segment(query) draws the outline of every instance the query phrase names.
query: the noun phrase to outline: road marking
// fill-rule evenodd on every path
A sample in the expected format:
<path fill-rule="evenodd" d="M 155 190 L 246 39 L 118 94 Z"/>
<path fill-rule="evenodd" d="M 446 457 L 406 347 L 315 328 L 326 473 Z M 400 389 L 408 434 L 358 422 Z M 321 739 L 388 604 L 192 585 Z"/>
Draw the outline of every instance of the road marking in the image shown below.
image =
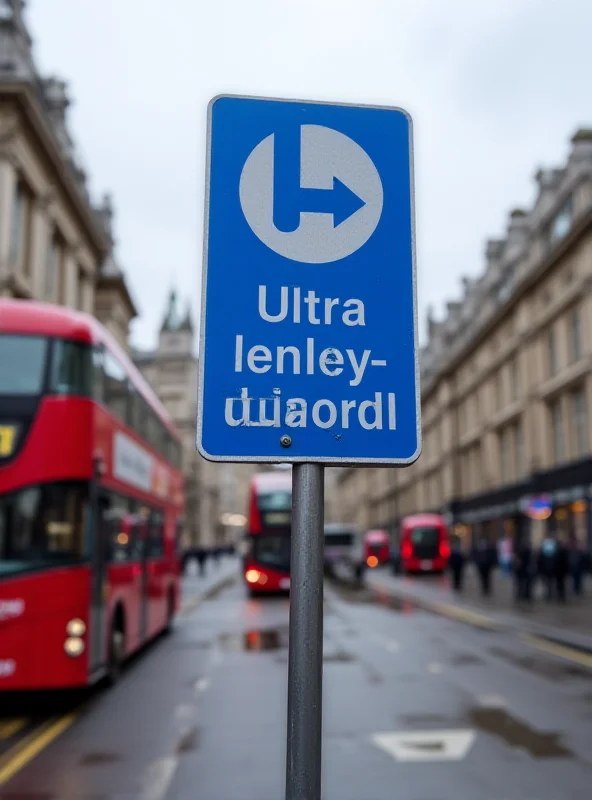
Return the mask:
<path fill-rule="evenodd" d="M 197 692 L 205 692 L 208 688 L 210 684 L 210 680 L 207 678 L 200 678 L 195 684 L 195 688 Z"/>
<path fill-rule="evenodd" d="M 493 694 L 492 695 L 484 694 L 477 697 L 478 702 L 480 707 L 484 708 L 493 709 L 499 709 L 506 708 L 507 704 L 505 699 L 502 696 Z"/>
<path fill-rule="evenodd" d="M 10 738 L 21 730 L 26 725 L 28 720 L 25 718 L 19 718 L 15 719 L 11 719 L 0 722 L 0 739 L 5 740 Z"/>
<path fill-rule="evenodd" d="M 443 669 L 443 665 L 439 663 L 435 662 L 428 665 L 428 671 L 433 674 L 439 674 L 441 673 Z"/>
<path fill-rule="evenodd" d="M 188 704 L 179 704 L 175 709 L 175 718 L 180 720 L 189 718 L 193 716 L 196 710 L 195 706 Z"/>
<path fill-rule="evenodd" d="M 524 642 L 540 650 L 550 653 L 559 657 L 576 663 L 587 668 L 592 669 L 592 655 L 564 645 L 560 645 L 534 635 L 525 634 L 520 637 Z"/>
<path fill-rule="evenodd" d="M 490 618 L 484 615 L 448 604 L 431 604 L 427 606 L 437 613 L 480 628 L 493 629 L 497 627 L 495 622 Z"/>
<path fill-rule="evenodd" d="M 373 743 L 397 761 L 402 762 L 457 761 L 465 758 L 473 744 L 476 737 L 475 732 L 469 729 L 461 730 L 425 731 L 378 733 L 371 736 Z"/>
<path fill-rule="evenodd" d="M 168 756 L 159 759 L 152 763 L 148 769 L 147 778 L 145 784 L 145 788 L 141 796 L 142 800 L 162 800 L 166 794 L 174 776 L 178 766 L 178 758 L 174 756 Z"/>
<path fill-rule="evenodd" d="M 78 716 L 78 712 L 72 712 L 55 720 L 51 720 L 39 729 L 34 731 L 5 755 L 4 759 L 0 760 L 0 786 L 5 783 L 68 728 L 72 725 Z"/>

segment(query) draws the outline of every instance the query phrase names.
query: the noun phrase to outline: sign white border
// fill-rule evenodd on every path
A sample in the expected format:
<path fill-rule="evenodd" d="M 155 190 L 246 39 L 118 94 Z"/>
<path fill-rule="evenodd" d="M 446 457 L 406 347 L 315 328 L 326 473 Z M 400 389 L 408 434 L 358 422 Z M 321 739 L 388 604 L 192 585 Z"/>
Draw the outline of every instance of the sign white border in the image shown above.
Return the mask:
<path fill-rule="evenodd" d="M 413 136 L 413 123 L 410 114 L 401 107 L 285 98 L 278 98 L 228 94 L 219 94 L 212 98 L 208 104 L 207 121 L 204 217 L 202 278 L 201 289 L 201 310 L 199 344 L 197 427 L 196 446 L 199 453 L 208 461 L 232 463 L 317 463 L 336 466 L 362 465 L 387 466 L 409 466 L 419 458 L 422 448 L 420 374 L 418 356 L 419 350 L 417 294 L 415 193 Z M 290 453 L 288 448 L 281 454 L 266 456 L 257 455 L 219 456 L 208 453 L 202 444 L 203 406 L 203 396 L 205 360 L 206 301 L 207 291 L 209 220 L 212 130 L 212 112 L 215 102 L 222 98 L 308 104 L 392 111 L 403 113 L 408 121 L 411 230 L 412 280 L 414 332 L 416 422 L 417 449 L 410 458 L 366 458 L 307 456 L 296 456 Z M 278 444 L 281 433 L 278 429 Z"/>

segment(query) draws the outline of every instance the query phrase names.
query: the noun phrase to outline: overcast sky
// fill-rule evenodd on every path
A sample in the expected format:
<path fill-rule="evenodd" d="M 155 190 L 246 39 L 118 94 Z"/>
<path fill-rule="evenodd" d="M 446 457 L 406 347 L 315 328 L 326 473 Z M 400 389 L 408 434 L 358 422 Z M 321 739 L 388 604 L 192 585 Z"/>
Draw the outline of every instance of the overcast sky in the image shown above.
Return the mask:
<path fill-rule="evenodd" d="M 73 104 L 70 113 L 71 127 L 95 196 L 112 191 L 116 212 L 117 257 L 125 271 L 141 315 L 133 327 L 133 342 L 143 346 L 153 345 L 168 289 L 173 282 L 197 313 L 200 282 L 206 105 L 212 95 L 229 92 L 404 106 L 414 117 L 420 314 L 422 329 L 428 303 L 441 313 L 445 301 L 458 293 L 461 274 L 475 275 L 482 270 L 485 238 L 503 235 L 509 209 L 533 202 L 535 168 L 564 162 L 571 134 L 581 125 L 591 125 L 592 3 L 584 0 L 282 0 L 28 0 L 28 18 L 38 64 L 44 73 L 55 73 L 69 81 Z"/>

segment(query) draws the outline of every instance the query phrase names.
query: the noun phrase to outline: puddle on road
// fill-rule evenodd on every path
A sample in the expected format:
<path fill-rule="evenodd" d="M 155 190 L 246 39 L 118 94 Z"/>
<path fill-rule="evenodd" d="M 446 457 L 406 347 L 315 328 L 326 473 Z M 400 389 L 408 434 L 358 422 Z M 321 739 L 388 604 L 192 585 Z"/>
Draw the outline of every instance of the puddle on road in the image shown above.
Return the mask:
<path fill-rule="evenodd" d="M 401 598 L 397 596 L 392 595 L 388 592 L 376 587 L 366 587 L 358 588 L 331 581 L 331 587 L 340 598 L 348 603 L 381 605 L 399 613 L 410 614 L 419 609 L 418 606 L 410 600 Z"/>
<path fill-rule="evenodd" d="M 122 759 L 118 753 L 110 752 L 93 752 L 84 755 L 80 758 L 79 763 L 82 766 L 98 766 L 107 764 L 111 764 Z"/>
<path fill-rule="evenodd" d="M 351 663 L 355 660 L 353 656 L 349 653 L 340 649 L 339 651 L 324 654 L 323 659 L 323 663 Z"/>
<path fill-rule="evenodd" d="M 449 662 L 451 666 L 458 666 L 481 665 L 484 663 L 482 659 L 470 653 L 459 653 L 452 656 Z"/>
<path fill-rule="evenodd" d="M 530 755 L 537 759 L 560 758 L 572 758 L 574 754 L 562 745 L 560 735 L 556 733 L 543 733 L 531 727 L 511 715 L 503 709 L 489 709 L 479 708 L 469 711 L 469 718 L 472 724 L 478 729 L 502 739 L 508 745 L 526 750 Z"/>
<path fill-rule="evenodd" d="M 195 752 L 199 747 L 199 731 L 196 727 L 192 727 L 183 733 L 178 742 L 176 748 L 176 753 L 179 755 L 185 754 L 191 752 Z"/>
<path fill-rule="evenodd" d="M 352 663 L 356 661 L 356 657 L 345 651 L 341 650 L 336 652 L 329 652 L 323 655 L 323 664 L 339 664 Z M 287 653 L 276 656 L 275 662 L 278 663 L 284 664 L 288 662 L 288 655 Z"/>
<path fill-rule="evenodd" d="M 458 724 L 458 719 L 452 719 L 445 715 L 425 713 L 427 714 L 416 714 L 402 715 L 398 717 L 406 726 L 422 728 L 424 726 L 428 727 L 435 726 L 441 726 L 444 728 L 455 728 Z"/>
<path fill-rule="evenodd" d="M 227 633 L 220 636 L 220 643 L 223 649 L 235 652 L 240 651 L 275 651 L 288 646 L 288 626 L 278 628 L 258 630 L 252 630 L 242 633 Z"/>
<path fill-rule="evenodd" d="M 514 665 L 531 672 L 535 672 L 546 678 L 555 681 L 561 681 L 576 678 L 588 681 L 592 679 L 592 673 L 586 669 L 574 664 L 557 662 L 550 660 L 543 656 L 533 655 L 526 655 L 524 656 L 500 647 L 493 647 L 488 649 L 491 654 L 503 659 Z"/>

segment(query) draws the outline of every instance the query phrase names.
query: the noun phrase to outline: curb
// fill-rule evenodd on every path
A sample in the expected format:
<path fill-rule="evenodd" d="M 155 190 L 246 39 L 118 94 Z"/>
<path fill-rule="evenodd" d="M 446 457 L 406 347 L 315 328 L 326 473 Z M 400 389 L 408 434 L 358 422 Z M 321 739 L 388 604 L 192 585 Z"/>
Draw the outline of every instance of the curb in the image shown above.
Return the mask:
<path fill-rule="evenodd" d="M 504 631 L 537 636 L 550 642 L 565 646 L 587 654 L 592 654 L 592 636 L 571 631 L 565 631 L 542 623 L 532 622 L 510 614 L 484 613 L 483 609 L 467 603 L 462 605 L 434 598 L 427 598 L 419 594 L 383 584 L 377 584 L 367 583 L 367 588 L 371 591 L 387 592 L 398 599 L 410 600 L 423 609 L 481 629 Z"/>
<path fill-rule="evenodd" d="M 181 617 L 185 616 L 196 609 L 202 603 L 216 596 L 216 594 L 233 585 L 238 578 L 238 572 L 220 576 L 212 585 L 183 602 L 178 612 L 177 616 Z"/>

